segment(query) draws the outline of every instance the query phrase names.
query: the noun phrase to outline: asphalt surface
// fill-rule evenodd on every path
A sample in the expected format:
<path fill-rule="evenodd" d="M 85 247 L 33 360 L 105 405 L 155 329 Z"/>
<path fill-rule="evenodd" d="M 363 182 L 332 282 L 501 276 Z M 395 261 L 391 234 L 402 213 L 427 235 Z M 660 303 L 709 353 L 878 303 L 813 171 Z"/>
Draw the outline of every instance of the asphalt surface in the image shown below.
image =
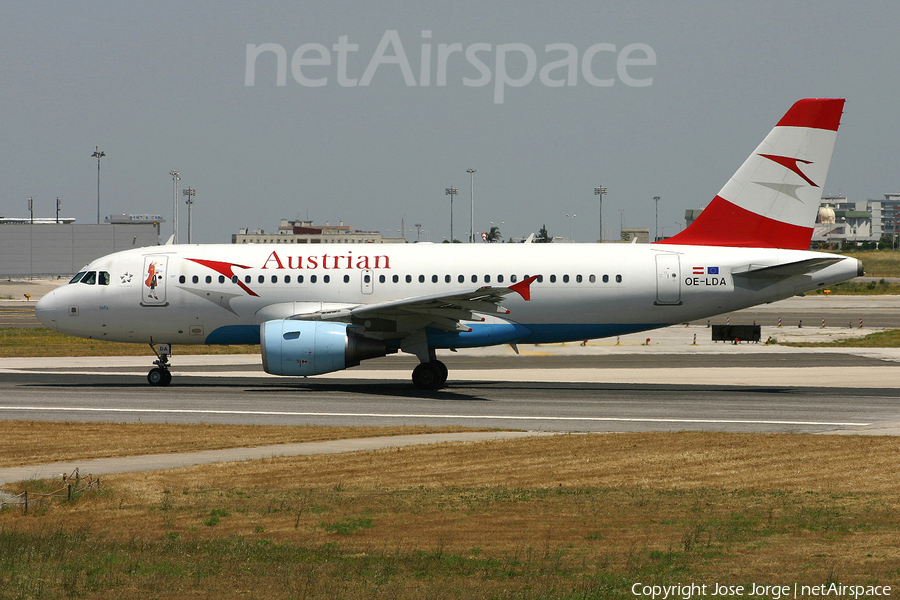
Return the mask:
<path fill-rule="evenodd" d="M 447 388 L 436 392 L 417 392 L 409 382 L 415 359 L 401 354 L 365 362 L 360 367 L 313 378 L 279 378 L 263 373 L 258 355 L 181 356 L 174 353 L 172 386 L 152 387 L 145 382 L 153 357 L 0 359 L 0 419 L 23 420 L 311 425 L 456 425 L 536 432 L 712 431 L 900 435 L 900 349 L 806 349 L 778 345 L 713 343 L 705 321 L 613 339 L 544 346 L 520 346 L 518 356 L 507 346 L 438 354 L 451 370 Z M 865 335 L 879 328 L 900 327 L 900 297 L 818 297 L 793 299 L 711 319 L 710 323 L 763 324 L 762 340 L 815 341 Z M 25 327 L 33 325 L 33 302 L 0 300 L 0 322 Z M 144 469 L 196 463 L 191 456 L 146 457 Z M 134 469 L 134 458 L 102 466 L 106 473 Z M 236 450 L 218 454 L 214 460 L 242 460 L 246 451 Z M 27 467 L 33 474 L 67 470 L 57 465 Z M 347 442 L 334 451 L 351 451 L 362 447 Z M 272 447 L 259 450 L 272 456 L 281 451 Z"/>

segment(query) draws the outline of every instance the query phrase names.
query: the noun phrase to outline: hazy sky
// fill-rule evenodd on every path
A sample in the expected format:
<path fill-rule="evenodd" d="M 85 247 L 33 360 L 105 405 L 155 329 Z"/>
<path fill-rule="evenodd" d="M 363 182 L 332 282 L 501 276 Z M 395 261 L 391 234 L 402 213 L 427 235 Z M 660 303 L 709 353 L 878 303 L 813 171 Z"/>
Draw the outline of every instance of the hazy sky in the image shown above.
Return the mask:
<path fill-rule="evenodd" d="M 371 2 L 306 0 L 262 3 L 230 2 L 4 2 L 0 19 L 3 159 L 0 163 L 0 216 L 27 215 L 27 197 L 34 196 L 35 216 L 54 216 L 56 197 L 63 199 L 62 215 L 93 224 L 97 211 L 95 145 L 102 149 L 101 213 L 162 213 L 164 238 L 171 232 L 173 183 L 168 171 L 177 169 L 182 242 L 186 240 L 186 212 L 181 189 L 195 187 L 194 240 L 225 243 L 241 227 L 276 230 L 280 218 L 310 218 L 398 235 L 404 217 L 407 239 L 415 241 L 415 222 L 423 225 L 423 240 L 441 241 L 449 235 L 448 186 L 460 188 L 454 204 L 454 231 L 458 238 L 469 232 L 470 168 L 474 168 L 475 230 L 481 233 L 500 221 L 504 238 L 527 235 L 546 223 L 549 233 L 594 242 L 600 232 L 596 185 L 609 189 L 602 206 L 605 237 L 619 237 L 619 226 L 654 228 L 654 196 L 661 196 L 659 226 L 667 236 L 676 232 L 687 208 L 704 207 L 793 102 L 802 97 L 845 97 L 847 102 L 825 191 L 861 200 L 899 191 L 900 127 L 900 2 L 871 2 L 526 2 Z M 286 58 L 279 74 L 278 49 Z"/>

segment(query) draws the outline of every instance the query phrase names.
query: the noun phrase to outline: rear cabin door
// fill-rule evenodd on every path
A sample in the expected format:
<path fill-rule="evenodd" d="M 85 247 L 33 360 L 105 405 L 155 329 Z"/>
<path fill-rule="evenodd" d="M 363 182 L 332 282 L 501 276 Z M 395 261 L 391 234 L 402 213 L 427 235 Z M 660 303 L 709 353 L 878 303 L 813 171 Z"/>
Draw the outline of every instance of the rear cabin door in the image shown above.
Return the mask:
<path fill-rule="evenodd" d="M 657 299 L 655 304 L 660 305 L 676 305 L 681 304 L 680 295 L 680 263 L 678 254 L 659 254 L 656 256 L 657 278 Z"/>

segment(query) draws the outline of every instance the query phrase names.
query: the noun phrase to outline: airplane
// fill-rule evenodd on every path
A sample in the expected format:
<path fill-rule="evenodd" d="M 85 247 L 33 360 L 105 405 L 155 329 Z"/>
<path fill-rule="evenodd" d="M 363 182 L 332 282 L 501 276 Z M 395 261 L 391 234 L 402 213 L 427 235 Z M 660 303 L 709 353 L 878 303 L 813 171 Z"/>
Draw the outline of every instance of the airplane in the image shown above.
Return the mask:
<path fill-rule="evenodd" d="M 420 390 L 438 390 L 446 385 L 448 370 L 435 351 L 508 344 L 558 343 L 617 336 L 686 322 L 778 300 L 863 275 L 862 263 L 856 259 L 808 250 L 845 100 L 841 99 L 803 99 L 793 105 L 692 224 L 673 237 L 650 244 L 329 244 L 165 245 L 121 251 L 92 261 L 66 284 L 44 296 L 36 305 L 36 317 L 49 328 L 83 338 L 150 344 L 157 358 L 146 379 L 152 385 L 169 385 L 173 344 L 260 344 L 263 370 L 274 375 L 311 376 L 358 366 L 361 361 L 401 351 L 418 357 L 411 381 Z"/>

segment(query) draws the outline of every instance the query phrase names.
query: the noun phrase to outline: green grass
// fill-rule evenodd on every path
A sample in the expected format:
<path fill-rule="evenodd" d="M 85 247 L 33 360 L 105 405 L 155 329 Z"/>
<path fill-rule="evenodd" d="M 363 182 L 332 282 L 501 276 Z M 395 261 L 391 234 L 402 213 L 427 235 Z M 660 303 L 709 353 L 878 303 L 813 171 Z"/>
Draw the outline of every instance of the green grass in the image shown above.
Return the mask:
<path fill-rule="evenodd" d="M 336 537 L 324 542 L 309 542 L 301 527 L 295 541 L 275 540 L 249 533 L 211 538 L 195 535 L 189 527 L 173 525 L 170 534 L 119 539 L 98 532 L 52 528 L 30 532 L 3 529 L 0 538 L 0 598 L 180 598 L 237 598 L 264 589 L 267 597 L 304 598 L 462 598 L 585 599 L 627 598 L 635 581 L 667 586 L 690 581 L 738 585 L 751 581 L 761 584 L 805 583 L 814 585 L 836 575 L 854 583 L 895 584 L 896 561 L 889 559 L 882 544 L 870 549 L 869 560 L 857 565 L 837 557 L 844 544 L 855 544 L 859 535 L 898 536 L 900 523 L 892 500 L 875 495 L 816 492 L 735 492 L 704 490 L 676 493 L 659 490 L 588 488 L 568 491 L 566 509 L 584 520 L 585 535 L 565 541 L 537 542 L 534 537 L 506 550 L 458 549 L 443 545 L 419 546 L 415 540 L 357 543 L 343 525 L 327 529 Z M 456 518 L 463 528 L 469 515 L 486 512 L 501 514 L 505 505 L 490 501 L 488 489 L 400 490 L 378 492 L 381 510 L 433 505 L 436 496 L 464 498 L 474 504 L 457 508 Z M 531 489 L 526 509 L 549 514 L 560 508 L 553 490 Z M 371 499 L 360 489 L 340 492 L 329 512 L 335 514 Z M 779 551 L 792 556 L 791 540 L 819 549 L 782 562 L 772 561 Z M 344 518 L 336 522 L 377 530 L 371 519 Z M 598 524 L 608 528 L 610 540 L 586 531 Z M 233 507 L 246 515 L 254 512 L 253 506 Z M 647 505 L 634 505 L 634 494 L 639 493 Z M 193 508 L 174 509 L 189 515 Z"/>
<path fill-rule="evenodd" d="M 853 348 L 895 348 L 900 347 L 900 330 L 895 329 L 876 332 L 867 335 L 863 337 L 842 339 L 828 342 L 784 342 L 772 341 L 769 343 L 776 343 L 782 345 L 796 347 Z"/>
<path fill-rule="evenodd" d="M 851 248 L 845 248 L 838 253 L 841 255 L 856 258 L 862 261 L 866 272 L 866 276 L 873 277 L 900 277 L 900 251 L 886 250 L 863 250 L 855 251 Z"/>
<path fill-rule="evenodd" d="M 820 288 L 806 293 L 806 295 L 823 295 L 826 289 L 832 294 L 837 295 L 900 295 L 900 283 L 887 282 L 883 277 L 880 281 L 859 282 L 851 280 L 831 286 L 827 288 Z"/>
<path fill-rule="evenodd" d="M 0 357 L 73 357 L 96 356 L 152 356 L 153 352 L 146 343 L 123 343 L 84 339 L 66 335 L 46 328 L 0 328 Z M 177 355 L 216 354 L 256 354 L 260 352 L 259 345 L 210 346 L 206 345 L 177 345 L 174 349 Z"/>

